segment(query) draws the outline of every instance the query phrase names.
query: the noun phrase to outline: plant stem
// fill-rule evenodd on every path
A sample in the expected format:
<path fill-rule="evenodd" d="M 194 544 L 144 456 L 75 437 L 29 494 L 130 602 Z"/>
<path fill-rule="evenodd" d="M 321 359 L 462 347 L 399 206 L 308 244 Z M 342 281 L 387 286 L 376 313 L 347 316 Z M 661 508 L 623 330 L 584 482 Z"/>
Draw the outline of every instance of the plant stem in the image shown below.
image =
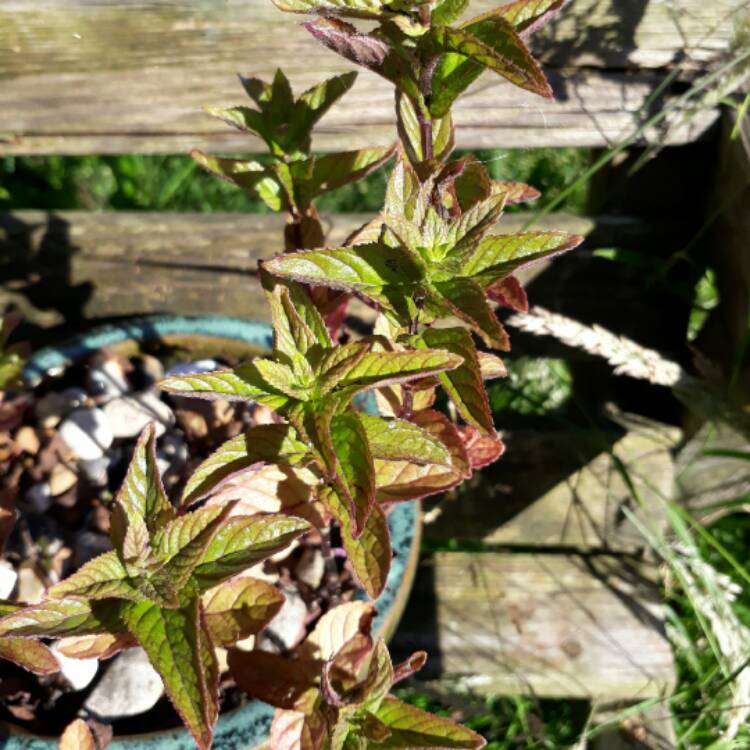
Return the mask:
<path fill-rule="evenodd" d="M 338 570 L 335 559 L 333 555 L 330 540 L 330 525 L 326 528 L 320 529 L 321 543 L 321 551 L 324 559 L 325 567 L 325 586 L 328 597 L 328 601 L 331 608 L 335 606 L 339 603 L 341 595 L 341 590 Z"/>

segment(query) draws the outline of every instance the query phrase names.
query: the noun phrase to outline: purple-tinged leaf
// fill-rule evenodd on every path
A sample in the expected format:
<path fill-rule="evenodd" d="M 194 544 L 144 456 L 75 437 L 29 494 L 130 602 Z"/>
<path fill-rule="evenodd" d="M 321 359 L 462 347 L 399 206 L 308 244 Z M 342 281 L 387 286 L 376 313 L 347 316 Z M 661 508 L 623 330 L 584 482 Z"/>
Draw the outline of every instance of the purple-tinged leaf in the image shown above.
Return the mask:
<path fill-rule="evenodd" d="M 370 347 L 368 342 L 353 342 L 328 349 L 323 354 L 316 366 L 316 386 L 319 393 L 324 395 L 332 391 L 351 370 L 367 353 Z"/>
<path fill-rule="evenodd" d="M 305 23 L 305 27 L 316 40 L 348 60 L 364 67 L 382 76 L 416 99 L 420 93 L 407 60 L 401 58 L 397 51 L 382 39 L 373 35 L 360 33 L 354 26 L 336 18 L 327 17 Z"/>
<path fill-rule="evenodd" d="M 511 275 L 493 283 L 485 290 L 489 299 L 501 305 L 520 312 L 528 312 L 529 307 L 528 298 L 524 289 L 520 282 L 516 277 Z"/>
<path fill-rule="evenodd" d="M 481 336 L 488 346 L 505 351 L 510 349 L 509 337 L 494 312 L 489 305 L 482 287 L 472 279 L 458 277 L 453 280 L 436 283 L 434 287 L 441 299 L 437 304 L 439 313 L 453 315 L 471 326 L 476 333 Z"/>
<path fill-rule="evenodd" d="M 541 196 L 540 192 L 534 188 L 524 183 L 509 181 L 492 181 L 492 191 L 502 193 L 505 197 L 505 201 L 506 205 L 515 205 L 521 203 L 535 201 Z"/>
<path fill-rule="evenodd" d="M 427 410 L 414 414 L 413 421 L 419 426 L 444 444 L 451 454 L 451 467 L 435 465 L 420 465 L 405 461 L 393 461 L 375 460 L 376 479 L 378 500 L 382 502 L 395 502 L 419 498 L 442 492 L 452 488 L 471 476 L 471 470 L 463 441 L 455 426 L 442 414 L 436 411 Z"/>
<path fill-rule="evenodd" d="M 402 146 L 412 166 L 421 174 L 426 177 L 433 168 L 435 162 L 442 163 L 449 157 L 455 147 L 455 131 L 450 112 L 444 117 L 435 119 L 432 123 L 433 162 L 425 165 L 425 160 L 422 142 L 422 132 L 415 108 L 410 99 L 398 89 L 396 98 L 397 104 L 397 127 Z M 389 213 L 394 214 L 391 209 Z"/>
<path fill-rule="evenodd" d="M 403 419 L 386 419 L 372 415 L 360 414 L 359 417 L 364 428 L 373 458 L 394 461 L 407 461 L 417 464 L 436 464 L 442 466 L 451 466 L 451 455 L 441 442 L 414 423 Z"/>
<path fill-rule="evenodd" d="M 284 595 L 272 585 L 263 581 L 247 577 L 239 577 L 221 584 L 205 593 L 202 598 L 208 632 L 214 645 L 228 647 L 249 636 L 260 632 L 280 610 L 284 601 Z"/>
<path fill-rule="evenodd" d="M 467 728 L 457 724 L 448 719 L 431 714 L 403 702 L 392 696 L 387 696 L 373 714 L 388 727 L 392 734 L 380 743 L 369 743 L 369 747 L 379 750 L 404 750 L 408 748 L 429 748 L 433 750 L 444 748 L 463 748 L 467 750 L 478 750 L 486 744 L 484 738 Z"/>
<path fill-rule="evenodd" d="M 420 671 L 425 665 L 427 661 L 428 655 L 425 651 L 417 651 L 404 661 L 394 667 L 393 682 L 394 684 L 408 678 L 412 675 Z"/>
<path fill-rule="evenodd" d="M 464 443 L 468 459 L 472 469 L 478 469 L 483 468 L 499 459 L 505 453 L 505 446 L 502 440 L 495 434 L 482 434 L 472 426 L 462 426 L 457 429 Z"/>
<path fill-rule="evenodd" d="M 187 506 L 220 489 L 221 485 L 235 474 L 256 465 L 267 463 L 277 463 L 295 465 L 304 459 L 310 453 L 307 445 L 300 440 L 292 427 L 286 424 L 255 425 L 245 433 L 226 442 L 199 465 L 187 481 L 182 497 L 181 505 Z"/>
<path fill-rule="evenodd" d="M 477 352 L 481 375 L 483 380 L 488 380 L 507 376 L 507 369 L 502 359 L 493 354 L 485 352 Z"/>
<path fill-rule="evenodd" d="M 146 652 L 154 668 L 162 678 L 168 696 L 195 740 L 199 750 L 210 750 L 213 728 L 218 716 L 218 683 L 219 673 L 214 650 L 205 628 L 198 599 L 193 599 L 177 609 L 163 609 L 147 601 L 129 605 L 125 612 L 128 628 Z"/>
<path fill-rule="evenodd" d="M 426 328 L 420 336 L 428 347 L 447 350 L 463 358 L 462 365 L 453 370 L 440 373 L 439 379 L 463 419 L 486 434 L 494 434 L 494 424 L 488 399 L 484 386 L 479 360 L 473 338 L 467 330 L 460 328 Z"/>
<path fill-rule="evenodd" d="M 200 562 L 192 575 L 202 590 L 206 590 L 230 578 L 255 564 L 284 549 L 293 541 L 310 529 L 309 523 L 301 518 L 281 515 L 268 515 L 264 516 L 236 516 L 228 518 L 210 542 Z"/>
<path fill-rule="evenodd" d="M 323 714 L 315 708 L 318 692 L 317 688 L 307 692 L 309 696 L 308 702 L 311 706 L 310 710 L 303 711 L 297 710 L 277 710 L 272 721 L 270 732 L 270 746 L 275 750 L 320 750 L 324 747 L 327 737 L 327 723 Z"/>

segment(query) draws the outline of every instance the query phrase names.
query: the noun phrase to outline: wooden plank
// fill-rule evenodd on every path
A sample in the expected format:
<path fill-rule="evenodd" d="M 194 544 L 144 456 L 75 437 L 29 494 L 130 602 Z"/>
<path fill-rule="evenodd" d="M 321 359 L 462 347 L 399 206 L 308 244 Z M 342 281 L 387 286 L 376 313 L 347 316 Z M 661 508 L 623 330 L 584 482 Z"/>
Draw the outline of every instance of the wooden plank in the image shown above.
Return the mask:
<path fill-rule="evenodd" d="M 227 0 L 219 4 L 193 0 L 159 3 L 71 0 L 0 0 L 0 73 L 4 105 L 0 114 L 0 154 L 51 153 L 185 152 L 192 147 L 230 151 L 258 150 L 259 143 L 202 114 L 203 105 L 232 104 L 242 99 L 234 71 L 270 77 L 277 66 L 284 66 L 298 90 L 350 65 L 314 43 L 300 26 L 300 18 L 277 11 L 268 0 Z M 641 123 L 643 106 L 670 67 L 680 61 L 687 73 L 714 64 L 729 48 L 734 13 L 745 0 L 675 0 L 670 4 L 633 0 L 627 4 L 612 0 L 576 0 L 538 45 L 559 100 L 556 104 L 519 91 L 496 77 L 485 76 L 456 109 L 460 147 L 604 146 L 626 135 Z M 389 143 L 394 137 L 391 85 L 370 73 L 362 73 L 352 93 L 324 119 L 314 146 L 323 150 Z M 648 134 L 650 141 L 685 142 L 699 137 L 716 118 L 708 109 L 685 118 L 665 135 L 660 129 Z M 677 89 L 670 87 L 649 112 L 671 100 Z M 477 12 L 495 4 L 489 0 L 473 4 Z"/>
<path fill-rule="evenodd" d="M 673 656 L 663 628 L 663 610 L 658 591 L 651 579 L 652 570 L 630 566 L 624 558 L 595 555 L 589 557 L 555 554 L 470 553 L 440 553 L 422 563 L 406 614 L 391 646 L 399 656 L 420 647 L 431 655 L 423 678 L 449 686 L 451 690 L 485 694 L 503 693 L 602 700 L 635 700 L 668 695 L 675 682 Z"/>
<path fill-rule="evenodd" d="M 225 214 L 109 213 L 23 211 L 0 215 L 0 305 L 14 300 L 33 324 L 48 326 L 96 317 L 163 312 L 186 314 L 218 313 L 267 320 L 267 306 L 254 276 L 258 260 L 280 251 L 284 218 L 277 215 Z M 595 220 L 556 213 L 540 222 L 538 226 L 586 234 L 596 229 L 600 236 L 644 233 L 647 229 L 639 222 L 620 218 Z M 358 215 L 341 215 L 324 219 L 330 243 L 339 242 L 369 217 Z M 519 213 L 506 215 L 498 225 L 499 232 L 516 232 L 530 219 L 528 214 Z M 529 269 L 526 280 L 545 266 Z"/>
<path fill-rule="evenodd" d="M 504 435 L 508 448 L 502 460 L 478 473 L 470 488 L 441 497 L 425 528 L 425 538 L 437 542 L 481 540 L 487 544 L 605 550 L 636 553 L 646 546 L 643 537 L 624 513 L 624 509 L 634 512 L 646 523 L 661 525 L 665 498 L 671 498 L 674 481 L 674 463 L 670 452 L 682 437 L 679 429 L 644 422 L 640 425 L 633 423 L 629 431 L 619 437 L 604 431 L 526 431 Z"/>

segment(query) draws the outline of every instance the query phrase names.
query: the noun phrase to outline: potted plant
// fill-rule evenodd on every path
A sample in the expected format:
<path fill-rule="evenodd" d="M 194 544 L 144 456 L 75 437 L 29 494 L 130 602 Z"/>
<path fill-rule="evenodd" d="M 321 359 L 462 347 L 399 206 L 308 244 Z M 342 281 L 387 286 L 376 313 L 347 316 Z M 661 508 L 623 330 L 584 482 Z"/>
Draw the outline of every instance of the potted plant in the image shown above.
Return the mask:
<path fill-rule="evenodd" d="M 508 350 L 508 337 L 490 302 L 525 310 L 525 293 L 513 274 L 518 268 L 576 247 L 582 238 L 561 232 L 491 233 L 505 206 L 538 196 L 528 185 L 494 181 L 474 157 L 451 158 L 455 140 L 450 108 L 458 96 L 487 68 L 532 93 L 551 97 L 551 88 L 523 41 L 562 7 L 565 0 L 518 0 L 460 24 L 467 0 L 275 0 L 282 10 L 312 15 L 305 26 L 319 42 L 395 84 L 398 145 L 382 212 L 340 247 L 327 249 L 312 199 L 390 159 L 393 149 L 373 149 L 310 157 L 310 130 L 322 112 L 354 81 L 341 75 L 296 98 L 281 72 L 271 82 L 241 79 L 255 106 L 211 111 L 232 125 L 263 137 L 273 156 L 268 164 L 193 154 L 207 168 L 259 195 L 272 208 L 286 211 L 285 252 L 260 264 L 260 279 L 270 306 L 273 329 L 271 353 L 228 368 L 171 373 L 159 385 L 174 398 L 249 403 L 272 415 L 222 444 L 190 473 L 175 504 L 166 496 L 158 465 L 154 425 L 141 433 L 108 517 L 113 548 L 47 589 L 40 603 L 6 603 L 0 623 L 0 644 L 22 664 L 46 649 L 40 639 L 61 639 L 64 656 L 106 659 L 140 645 L 198 748 L 210 748 L 219 714 L 221 653 L 239 689 L 275 708 L 269 738 L 275 748 L 374 747 L 481 747 L 485 742 L 472 731 L 408 705 L 390 694 L 391 686 L 419 669 L 427 656 L 421 653 L 394 667 L 382 638 L 373 628 L 376 608 L 341 591 L 341 557 L 370 600 L 383 595 L 394 559 L 387 515 L 400 504 L 454 487 L 502 454 L 482 380 L 504 375 L 503 361 L 489 350 Z M 258 564 L 312 534 L 323 552 L 325 589 L 302 642 L 291 647 L 282 642 L 247 648 L 247 638 L 263 632 L 284 605 L 284 594 L 263 579 Z M 247 504 L 234 481 L 241 474 L 245 490 L 269 467 L 308 489 L 290 502 L 278 491 L 272 513 Z M 361 338 L 340 338 L 346 304 L 355 295 L 378 312 L 372 333 Z M 235 728 L 214 744 L 228 750 L 247 746 L 247 735 Z M 434 407 L 439 386 L 453 403 L 460 425 Z M 89 742 L 89 727 L 78 721 L 66 731 L 63 742 Z M 362 410 L 363 395 L 375 396 L 377 414 Z M 358 30 L 349 20 L 372 21 L 369 32 Z"/>

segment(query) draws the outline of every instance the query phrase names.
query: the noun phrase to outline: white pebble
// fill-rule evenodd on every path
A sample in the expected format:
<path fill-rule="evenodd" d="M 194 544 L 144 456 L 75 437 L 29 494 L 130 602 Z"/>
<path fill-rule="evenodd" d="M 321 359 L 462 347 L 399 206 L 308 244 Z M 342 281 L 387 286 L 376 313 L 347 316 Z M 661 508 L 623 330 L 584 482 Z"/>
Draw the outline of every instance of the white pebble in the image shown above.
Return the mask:
<path fill-rule="evenodd" d="M 113 442 L 114 437 L 106 416 L 100 409 L 80 409 L 71 413 L 67 419 L 60 425 L 59 432 L 60 436 L 70 450 L 83 460 L 91 460 L 100 458 Z"/>
<path fill-rule="evenodd" d="M 0 561 L 0 599 L 6 599 L 10 597 L 16 585 L 18 578 L 18 574 L 10 563 L 4 560 Z"/>
<path fill-rule="evenodd" d="M 130 390 L 130 386 L 121 365 L 115 359 L 108 359 L 89 369 L 87 380 L 87 384 L 89 389 L 94 395 L 101 396 L 107 399 L 115 398 L 126 393 Z"/>
<path fill-rule="evenodd" d="M 59 651 L 59 644 L 55 643 L 50 647 L 60 666 L 60 672 L 70 684 L 74 690 L 79 691 L 87 687 L 93 680 L 97 673 L 99 664 L 98 659 L 94 658 L 79 659 L 66 656 Z"/>
<path fill-rule="evenodd" d="M 131 395 L 118 397 L 108 402 L 102 409 L 115 438 L 128 438 L 137 437 L 150 422 L 155 422 L 157 437 L 163 435 L 167 428 L 174 424 L 174 414 L 167 404 L 160 399 L 158 395 L 152 392 L 144 392 Z"/>
<path fill-rule="evenodd" d="M 217 361 L 209 359 L 205 359 L 192 362 L 174 364 L 166 373 L 167 376 L 177 376 L 203 373 L 221 369 L 221 365 Z"/>

